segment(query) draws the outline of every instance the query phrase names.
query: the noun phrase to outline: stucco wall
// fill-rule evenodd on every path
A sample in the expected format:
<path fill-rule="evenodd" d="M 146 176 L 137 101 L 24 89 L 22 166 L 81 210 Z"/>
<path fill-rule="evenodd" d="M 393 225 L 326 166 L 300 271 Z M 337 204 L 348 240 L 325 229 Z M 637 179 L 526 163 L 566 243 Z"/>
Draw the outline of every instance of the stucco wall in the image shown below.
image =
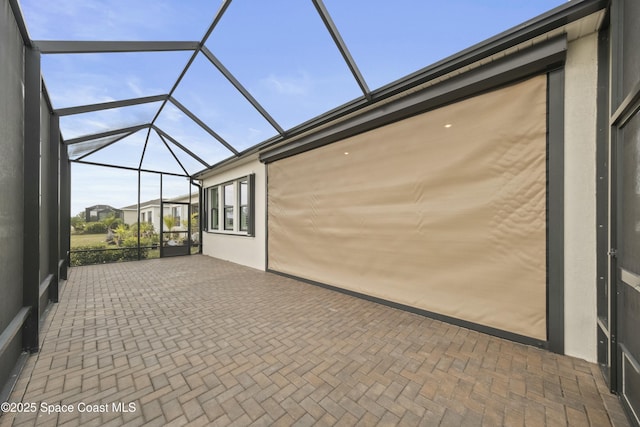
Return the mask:
<path fill-rule="evenodd" d="M 0 8 L 0 225 L 0 333 L 4 330 L 22 306 L 23 224 L 23 139 L 24 104 L 23 95 L 24 67 L 23 43 L 8 1 L 3 1 Z M 20 351 L 20 333 L 8 351 L 0 357 L 0 389 L 4 385 Z"/>
<path fill-rule="evenodd" d="M 219 184 L 251 174 L 255 174 L 255 236 L 251 237 L 236 235 L 230 235 L 203 231 L 203 254 L 262 270 L 265 270 L 265 246 L 266 224 L 265 214 L 266 190 L 266 167 L 255 158 L 246 163 L 204 179 L 204 188 Z"/>
<path fill-rule="evenodd" d="M 565 252 L 565 353 L 593 362 L 597 361 L 596 320 L 597 313 L 596 302 L 596 156 L 597 66 L 597 32 L 569 43 L 565 71 Z"/>

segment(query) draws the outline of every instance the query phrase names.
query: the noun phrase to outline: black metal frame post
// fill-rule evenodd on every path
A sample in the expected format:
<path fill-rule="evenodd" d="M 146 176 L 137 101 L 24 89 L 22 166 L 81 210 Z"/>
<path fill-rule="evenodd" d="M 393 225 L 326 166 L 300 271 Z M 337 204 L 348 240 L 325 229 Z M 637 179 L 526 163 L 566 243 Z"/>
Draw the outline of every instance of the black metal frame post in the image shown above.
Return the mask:
<path fill-rule="evenodd" d="M 618 169 L 621 162 L 621 150 L 619 146 L 620 132 L 616 126 L 612 125 L 610 132 L 610 157 L 611 167 L 610 178 L 611 182 L 610 191 L 610 214 L 609 241 L 610 249 L 608 253 L 609 259 L 609 279 L 612 285 L 611 288 L 612 294 L 610 298 L 609 305 L 611 323 L 609 328 L 610 352 L 610 380 L 609 384 L 611 392 L 620 393 L 621 371 L 619 367 L 621 357 L 618 346 L 618 327 L 619 319 L 617 306 L 618 302 L 618 264 L 615 250 L 618 246 L 619 234 L 618 225 L 621 221 L 621 213 L 618 208 L 619 191 L 622 187 L 622 179 Z"/>
<path fill-rule="evenodd" d="M 141 214 L 140 210 L 141 204 L 141 172 L 142 171 L 138 170 L 137 191 L 137 259 L 141 261 Z"/>
<path fill-rule="evenodd" d="M 49 141 L 50 147 L 49 170 L 48 184 L 49 186 L 49 215 L 48 219 L 49 235 L 49 270 L 54 276 L 49 288 L 49 299 L 54 302 L 58 302 L 59 298 L 59 290 L 60 270 L 59 272 L 60 249 L 58 244 L 60 237 L 60 212 L 59 208 L 60 202 L 60 184 L 59 173 L 61 144 L 59 126 L 59 116 L 51 113 L 49 122 L 50 130 Z"/>
<path fill-rule="evenodd" d="M 192 179 L 190 180 L 191 185 L 198 187 L 198 238 L 199 244 L 198 253 L 201 254 L 203 253 L 203 221 L 206 217 L 206 206 L 204 206 L 204 199 L 203 186 L 199 184 Z"/>
<path fill-rule="evenodd" d="M 610 339 L 612 321 L 609 304 L 610 299 L 613 294 L 608 272 L 609 228 L 609 187 L 610 183 L 609 170 L 610 166 L 609 157 L 609 94 L 610 66 L 609 27 L 605 19 L 605 26 L 600 31 L 598 38 L 598 83 L 597 106 L 596 177 L 596 221 L 597 225 L 596 238 L 597 263 L 596 267 L 597 275 L 596 283 L 597 295 L 597 360 L 607 383 L 611 384 L 610 368 L 611 364 Z"/>
<path fill-rule="evenodd" d="M 23 306 L 32 308 L 23 326 L 22 339 L 23 349 L 32 352 L 37 352 L 39 347 L 39 290 L 40 282 L 39 278 L 40 254 L 39 240 L 40 224 L 40 105 L 41 82 L 40 52 L 32 48 L 24 47 L 24 151 L 23 155 L 24 167 L 24 185 L 23 214 L 24 218 L 23 261 Z"/>
<path fill-rule="evenodd" d="M 68 277 L 68 270 L 70 266 L 70 261 L 69 257 L 70 247 L 71 213 L 71 164 L 68 157 L 68 147 L 64 144 L 60 150 L 60 203 L 59 207 L 60 211 L 59 252 L 60 256 L 64 261 L 60 269 L 60 279 L 65 281 Z"/>
<path fill-rule="evenodd" d="M 164 180 L 164 175 L 160 173 L 160 236 L 158 244 L 158 249 L 160 252 L 160 259 L 164 254 L 164 252 L 162 243 L 162 239 L 164 236 L 164 199 L 162 195 L 162 183 Z"/>
<path fill-rule="evenodd" d="M 564 207 L 564 84 L 565 75 L 564 67 L 548 73 L 548 152 L 547 225 L 547 263 L 548 278 L 547 289 L 547 329 L 549 350 L 564 355 Z"/>

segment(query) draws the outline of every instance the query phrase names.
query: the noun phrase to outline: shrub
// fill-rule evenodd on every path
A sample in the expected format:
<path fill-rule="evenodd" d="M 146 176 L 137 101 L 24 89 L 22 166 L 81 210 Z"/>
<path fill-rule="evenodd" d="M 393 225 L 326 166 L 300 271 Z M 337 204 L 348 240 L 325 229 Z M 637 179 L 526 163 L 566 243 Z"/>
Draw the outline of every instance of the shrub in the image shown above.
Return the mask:
<path fill-rule="evenodd" d="M 107 227 L 104 223 L 100 222 L 90 222 L 92 223 L 87 223 L 84 230 L 85 234 L 103 234 L 107 232 Z"/>
<path fill-rule="evenodd" d="M 108 263 L 133 260 L 138 260 L 137 240 L 132 247 L 127 247 L 108 249 L 105 244 L 79 246 L 72 251 L 70 255 L 70 262 L 71 266 L 77 266 Z M 141 259 L 146 259 L 148 256 L 148 249 L 141 248 L 140 253 Z"/>

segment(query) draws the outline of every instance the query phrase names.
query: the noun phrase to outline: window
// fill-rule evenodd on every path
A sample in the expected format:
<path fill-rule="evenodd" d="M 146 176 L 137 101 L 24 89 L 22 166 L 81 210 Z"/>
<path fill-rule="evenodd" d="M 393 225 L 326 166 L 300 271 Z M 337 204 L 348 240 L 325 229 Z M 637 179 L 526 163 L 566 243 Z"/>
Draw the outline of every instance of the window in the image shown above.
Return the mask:
<path fill-rule="evenodd" d="M 175 222 L 179 227 L 181 220 L 181 207 L 173 207 L 172 210 L 172 216 L 174 217 L 175 221 Z"/>
<path fill-rule="evenodd" d="M 233 230 L 234 224 L 234 199 L 235 187 L 234 183 L 224 186 L 224 230 Z"/>
<path fill-rule="evenodd" d="M 254 174 L 207 188 L 207 196 L 206 205 L 210 214 L 208 230 L 223 232 L 226 234 L 253 235 L 253 211 L 255 179 Z"/>
<path fill-rule="evenodd" d="M 144 211 L 141 215 L 141 222 L 145 222 L 145 214 Z"/>
<path fill-rule="evenodd" d="M 147 214 L 147 221 L 148 223 L 152 223 L 152 211 L 149 211 Z"/>
<path fill-rule="evenodd" d="M 219 208 L 218 187 L 211 187 L 210 190 L 210 196 L 209 200 L 210 210 L 210 220 L 211 222 L 210 226 L 211 230 L 219 230 L 219 214 L 218 216 Z"/>

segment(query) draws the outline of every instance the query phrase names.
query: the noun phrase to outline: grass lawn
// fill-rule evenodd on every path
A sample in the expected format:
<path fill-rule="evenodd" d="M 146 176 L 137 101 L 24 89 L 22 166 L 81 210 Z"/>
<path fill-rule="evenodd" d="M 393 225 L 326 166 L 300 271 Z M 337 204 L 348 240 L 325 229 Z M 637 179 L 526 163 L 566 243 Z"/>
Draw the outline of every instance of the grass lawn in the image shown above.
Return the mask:
<path fill-rule="evenodd" d="M 72 249 L 79 246 L 92 245 L 103 243 L 106 243 L 106 233 L 99 234 L 71 234 L 71 241 L 70 246 Z"/>

